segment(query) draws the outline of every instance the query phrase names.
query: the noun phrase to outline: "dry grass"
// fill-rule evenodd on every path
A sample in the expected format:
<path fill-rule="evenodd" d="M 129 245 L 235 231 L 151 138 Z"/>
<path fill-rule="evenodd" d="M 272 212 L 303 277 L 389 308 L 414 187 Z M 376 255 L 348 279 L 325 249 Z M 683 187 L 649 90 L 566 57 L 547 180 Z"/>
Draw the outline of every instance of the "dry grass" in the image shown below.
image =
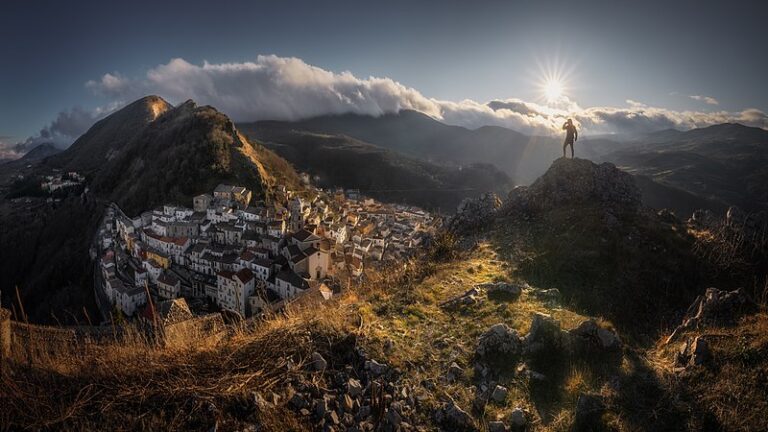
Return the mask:
<path fill-rule="evenodd" d="M 351 340 L 377 360 L 387 362 L 401 373 L 399 385 L 408 385 L 419 399 L 417 424 L 432 427 L 432 408 L 448 398 L 470 411 L 476 394 L 473 360 L 477 337 L 494 323 L 504 322 L 522 334 L 528 333 L 532 314 L 543 311 L 557 318 L 565 329 L 573 328 L 585 317 L 566 308 L 548 305 L 525 293 L 515 301 L 484 298 L 477 304 L 451 309 L 440 304 L 483 282 L 502 280 L 521 282 L 516 279 L 514 251 L 503 257 L 490 245 L 483 242 L 470 251 L 456 254 L 448 238 L 445 244 L 433 250 L 430 260 L 405 262 L 383 272 L 371 274 L 365 284 L 354 287 L 327 304 L 294 308 L 251 326 L 232 330 L 230 335 L 219 342 L 172 349 L 157 347 L 136 334 L 119 343 L 55 352 L 46 351 L 4 369 L 0 389 L 0 430 L 62 430 L 208 430 L 217 422 L 221 430 L 238 430 L 257 423 L 266 431 L 309 430 L 313 427 L 285 407 L 285 390 L 289 382 L 300 377 L 324 387 L 325 375 L 305 369 L 305 361 L 315 351 L 321 352 L 334 368 L 343 368 L 338 351 Z M 505 404 L 489 404 L 472 414 L 483 424 L 496 419 L 507 420 L 510 411 L 519 406 L 531 413 L 532 431 L 566 431 L 572 427 L 577 396 L 585 392 L 602 394 L 610 406 L 604 419 L 608 428 L 617 431 L 698 430 L 716 424 L 727 430 L 757 430 L 766 425 L 758 409 L 768 409 L 765 396 L 768 317 L 762 313 L 731 329 L 711 329 L 717 362 L 715 369 L 701 368 L 683 377 L 674 371 L 672 347 L 655 346 L 646 351 L 627 348 L 619 364 L 595 359 L 563 358 L 540 370 L 551 379 L 543 388 L 535 388 L 513 371 L 501 374 L 499 382 L 510 390 Z M 252 393 L 283 396 L 280 404 L 265 410 L 257 408 Z M 450 384 L 443 378 L 452 361 L 464 368 L 464 377 Z M 598 320 L 601 326 L 612 327 L 610 322 Z"/>
<path fill-rule="evenodd" d="M 210 428 L 215 422 L 228 429 L 239 427 L 238 422 L 266 424 L 280 419 L 273 430 L 304 429 L 291 417 L 272 412 L 259 412 L 254 408 L 253 392 L 279 392 L 290 377 L 301 373 L 304 361 L 315 350 L 327 351 L 330 344 L 347 334 L 351 327 L 346 320 L 345 305 L 341 304 L 333 308 L 329 305 L 318 308 L 294 310 L 267 320 L 250 329 L 239 329 L 230 337 L 218 344 L 177 349 L 158 348 L 140 339 L 94 347 L 84 356 L 47 356 L 35 359 L 34 363 L 12 364 L 5 368 L 2 376 L 0 425 L 3 429 L 14 430 L 18 428 L 43 429 L 92 430 L 107 427 L 112 430 L 197 430 Z"/>
<path fill-rule="evenodd" d="M 659 344 L 649 355 L 660 374 L 669 384 L 672 391 L 679 395 L 694 413 L 692 427 L 707 430 L 749 431 L 768 430 L 768 419 L 765 415 L 768 410 L 768 328 L 768 314 L 764 311 L 742 318 L 738 325 L 731 327 L 713 327 L 686 334 L 690 338 L 698 336 L 704 337 L 709 343 L 714 358 L 708 365 L 675 371 L 674 357 L 681 342 L 666 345 Z"/>

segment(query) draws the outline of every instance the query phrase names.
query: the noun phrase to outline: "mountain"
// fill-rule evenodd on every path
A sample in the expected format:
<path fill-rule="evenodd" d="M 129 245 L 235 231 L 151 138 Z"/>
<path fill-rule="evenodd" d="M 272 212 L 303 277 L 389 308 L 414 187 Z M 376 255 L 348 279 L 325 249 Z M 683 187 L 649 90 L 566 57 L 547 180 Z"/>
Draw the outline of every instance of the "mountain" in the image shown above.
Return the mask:
<path fill-rule="evenodd" d="M 647 135 L 633 146 L 600 156 L 596 159 L 613 162 L 631 173 L 648 177 L 657 184 L 682 191 L 710 203 L 717 208 L 737 205 L 748 211 L 768 210 L 768 131 L 736 124 L 722 124 L 683 132 L 672 130 L 663 131 Z"/>
<path fill-rule="evenodd" d="M 248 187 L 257 194 L 269 194 L 271 188 L 278 184 L 295 187 L 299 184 L 298 176 L 289 164 L 259 144 L 250 142 L 238 132 L 233 123 L 224 115 L 209 106 L 198 106 L 191 100 L 176 107 L 168 108 L 155 119 L 137 131 L 118 149 L 111 149 L 102 167 L 93 174 L 92 189 L 97 196 L 116 202 L 128 212 L 138 212 L 166 202 L 189 203 L 193 195 L 212 190 L 218 183 L 230 182 Z M 81 143 L 91 146 L 93 142 L 85 140 Z M 80 153 L 83 148 L 73 148 L 73 152 Z M 72 160 L 83 160 L 76 155 Z"/>
<path fill-rule="evenodd" d="M 471 164 L 460 166 L 433 163 L 411 157 L 344 135 L 333 135 L 295 130 L 281 123 L 240 124 L 244 134 L 256 138 L 300 169 L 309 172 L 318 186 L 327 187 L 341 186 L 347 188 L 358 188 L 365 194 L 386 202 L 399 202 L 412 204 L 427 208 L 437 208 L 446 212 L 453 212 L 463 198 L 476 196 L 487 191 L 506 193 L 513 185 L 507 175 L 491 164 Z"/>
<path fill-rule="evenodd" d="M 299 177 L 289 163 L 257 143 L 248 141 L 227 117 L 209 106 L 198 106 L 190 100 L 175 108 L 157 96 L 148 96 L 130 104 L 98 122 L 66 150 L 24 168 L 24 184 L 39 185 L 40 177 L 52 173 L 54 169 L 75 170 L 86 176 L 89 192 L 81 196 L 71 196 L 60 201 L 48 202 L 44 198 L 0 199 L 0 289 L 4 297 L 3 304 L 11 304 L 17 287 L 27 313 L 33 321 L 71 320 L 74 316 L 82 317 L 86 308 L 94 316 L 89 246 L 106 203 L 115 201 L 129 214 L 134 215 L 167 202 L 190 205 L 193 195 L 211 191 L 219 182 L 233 182 L 253 189 L 255 197 L 268 196 L 276 185 L 299 187 Z"/>
<path fill-rule="evenodd" d="M 62 150 L 55 146 L 51 143 L 45 143 L 37 146 L 28 151 L 20 160 L 29 162 L 30 161 L 35 161 L 43 159 L 47 157 L 52 156 L 61 152 Z"/>
<path fill-rule="evenodd" d="M 135 135 L 139 131 L 171 108 L 170 104 L 158 96 L 146 96 L 126 106 L 94 124 L 87 132 L 80 137 L 65 151 L 51 161 L 53 165 L 69 170 L 82 171 L 88 172 L 102 167 L 105 161 L 110 160 L 116 156 Z"/>
<path fill-rule="evenodd" d="M 486 126 L 473 130 L 458 126 L 446 125 L 420 112 L 404 110 L 394 114 L 387 114 L 377 117 L 353 114 L 323 116 L 296 122 L 263 121 L 238 126 L 244 129 L 277 128 L 335 135 L 344 135 L 422 160 L 463 165 L 477 163 L 492 164 L 509 175 L 517 183 L 528 183 L 541 174 L 561 150 L 557 141 L 551 138 L 530 136 L 502 127 Z"/>

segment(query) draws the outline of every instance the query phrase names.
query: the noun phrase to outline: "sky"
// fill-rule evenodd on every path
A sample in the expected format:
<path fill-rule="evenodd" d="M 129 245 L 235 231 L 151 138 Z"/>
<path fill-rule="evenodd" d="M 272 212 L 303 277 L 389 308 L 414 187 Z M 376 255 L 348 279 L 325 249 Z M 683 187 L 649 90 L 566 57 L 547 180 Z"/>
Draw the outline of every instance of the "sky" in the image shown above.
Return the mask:
<path fill-rule="evenodd" d="M 3 0 L 0 11 L 0 158 L 47 140 L 65 147 L 98 119 L 145 94 L 158 94 L 174 104 L 189 99 L 213 105 L 237 121 L 268 119 L 292 120 L 316 115 L 352 112 L 376 115 L 401 109 L 417 109 L 445 122 L 470 127 L 495 124 L 530 133 L 555 133 L 564 117 L 572 117 L 589 133 L 637 132 L 672 127 L 684 129 L 733 120 L 768 129 L 768 55 L 768 33 L 763 28 L 768 2 L 735 0 L 725 1 L 418 1 L 197 1 L 55 2 Z"/>

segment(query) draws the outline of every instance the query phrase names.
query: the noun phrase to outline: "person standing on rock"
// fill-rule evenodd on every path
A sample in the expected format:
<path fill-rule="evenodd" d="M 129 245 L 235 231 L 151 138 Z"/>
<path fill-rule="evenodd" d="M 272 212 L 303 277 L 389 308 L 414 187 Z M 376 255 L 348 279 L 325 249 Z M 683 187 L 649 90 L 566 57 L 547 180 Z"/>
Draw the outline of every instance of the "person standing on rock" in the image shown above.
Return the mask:
<path fill-rule="evenodd" d="M 566 137 L 563 146 L 563 157 L 566 158 L 566 149 L 569 144 L 571 148 L 571 158 L 574 159 L 574 143 L 578 138 L 578 133 L 576 128 L 571 119 L 567 119 L 562 128 L 562 129 L 566 131 Z"/>

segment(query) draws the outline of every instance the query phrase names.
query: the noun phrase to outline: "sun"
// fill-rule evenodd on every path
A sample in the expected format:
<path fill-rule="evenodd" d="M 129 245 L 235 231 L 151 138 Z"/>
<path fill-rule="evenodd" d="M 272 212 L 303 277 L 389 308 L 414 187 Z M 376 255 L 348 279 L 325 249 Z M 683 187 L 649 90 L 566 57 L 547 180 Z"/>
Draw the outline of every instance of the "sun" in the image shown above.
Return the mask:
<path fill-rule="evenodd" d="M 537 70 L 531 70 L 531 81 L 534 85 L 538 93 L 537 98 L 539 102 L 551 107 L 562 107 L 567 106 L 570 101 L 571 93 L 574 89 L 572 85 L 574 81 L 576 68 L 576 62 L 564 59 L 556 51 L 553 56 L 544 60 L 536 59 L 535 63 L 538 67 Z"/>
<path fill-rule="evenodd" d="M 543 82 L 542 87 L 543 92 L 547 102 L 552 103 L 558 101 L 564 94 L 564 83 L 560 79 L 554 78 L 548 78 Z"/>

